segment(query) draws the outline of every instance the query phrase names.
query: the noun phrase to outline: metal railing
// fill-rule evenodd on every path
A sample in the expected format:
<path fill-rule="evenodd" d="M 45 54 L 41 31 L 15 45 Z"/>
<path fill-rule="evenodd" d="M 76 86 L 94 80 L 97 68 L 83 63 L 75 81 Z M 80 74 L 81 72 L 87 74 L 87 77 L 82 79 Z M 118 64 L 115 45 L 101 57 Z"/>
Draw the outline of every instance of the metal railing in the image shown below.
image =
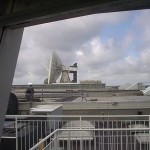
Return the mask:
<path fill-rule="evenodd" d="M 58 149 L 67 150 L 149 150 L 149 143 L 150 141 L 144 141 L 143 143 L 142 139 L 150 136 L 148 131 L 150 130 L 148 129 L 139 128 L 135 129 L 87 129 L 58 129 L 53 132 L 43 139 L 29 150 L 60 150 Z M 71 133 L 73 132 L 81 132 L 79 133 L 85 132 L 89 132 L 94 133 L 89 135 L 79 134 L 78 137 L 72 137 Z M 138 135 L 132 133 L 139 132 L 143 132 L 140 137 L 140 133 L 137 133 Z M 67 132 L 67 134 L 63 136 L 60 134 L 64 132 Z"/>
<path fill-rule="evenodd" d="M 150 122 L 150 116 L 148 115 L 142 116 L 144 115 L 134 115 L 126 116 L 128 115 L 120 116 L 110 116 L 112 115 L 107 116 L 101 115 L 103 116 L 55 116 L 45 115 L 41 116 L 37 115 L 21 115 L 19 116 L 6 116 L 4 128 L 3 130 L 2 139 L 5 139 L 7 141 L 8 138 L 16 139 L 14 144 L 16 150 L 29 150 L 29 149 L 33 150 L 34 146 L 37 145 L 36 149 L 50 149 L 78 150 L 135 150 L 135 146 L 137 150 L 148 150 L 149 144 L 149 138 Z"/>

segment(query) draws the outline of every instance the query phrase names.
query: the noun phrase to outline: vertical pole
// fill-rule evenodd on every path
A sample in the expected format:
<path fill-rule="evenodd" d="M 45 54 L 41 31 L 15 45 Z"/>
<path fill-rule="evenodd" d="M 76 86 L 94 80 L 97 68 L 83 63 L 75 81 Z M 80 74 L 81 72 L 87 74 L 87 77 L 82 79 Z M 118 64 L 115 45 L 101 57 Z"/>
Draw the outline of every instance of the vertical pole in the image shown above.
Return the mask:
<path fill-rule="evenodd" d="M 54 135 L 55 139 L 55 146 L 54 146 L 56 150 L 58 150 L 59 144 L 58 137 L 58 133 L 57 131 Z M 42 150 L 42 149 L 41 148 L 41 150 Z"/>
<path fill-rule="evenodd" d="M 149 117 L 149 127 L 150 129 L 150 115 Z M 150 142 L 148 142 L 149 150 L 150 150 Z M 150 139 L 150 130 L 149 130 L 149 134 L 148 138 Z"/>
<path fill-rule="evenodd" d="M 42 87 L 42 102 L 43 100 L 43 92 L 44 84 Z"/>
<path fill-rule="evenodd" d="M 96 139 L 95 130 L 94 133 L 94 150 L 96 150 Z"/>
<path fill-rule="evenodd" d="M 89 138 L 89 150 L 91 150 L 91 140 Z M 103 148 L 103 150 L 104 150 L 104 149 Z"/>
<path fill-rule="evenodd" d="M 18 127 L 17 120 L 17 116 L 15 116 L 15 124 L 16 136 L 16 150 L 18 150 Z"/>
<path fill-rule="evenodd" d="M 81 93 L 82 91 L 81 95 L 82 93 L 82 103 L 83 101 L 83 84 L 81 84 L 82 88 Z"/>
<path fill-rule="evenodd" d="M 80 115 L 80 130 L 82 127 L 82 119 Z"/>
<path fill-rule="evenodd" d="M 31 110 L 30 112 L 31 108 L 31 104 L 32 106 L 31 102 L 32 98 L 31 100 L 31 93 L 29 96 L 30 100 L 29 98 L 29 114 L 31 114 Z"/>
<path fill-rule="evenodd" d="M 134 136 L 134 150 L 136 150 L 136 133 Z"/>
<path fill-rule="evenodd" d="M 84 149 L 83 148 L 82 133 L 82 130 L 80 133 L 80 150 Z M 82 119 L 80 115 L 80 129 L 82 129 Z"/>
<path fill-rule="evenodd" d="M 70 129 L 68 132 L 68 136 L 67 145 L 67 150 L 70 150 Z"/>
<path fill-rule="evenodd" d="M 0 27 L 0 105 L 0 138 L 1 140 L 1 136 L 3 125 L 4 120 L 7 108 L 10 92 L 14 74 L 18 56 L 21 42 L 22 37 L 23 33 L 23 29 L 16 29 L 12 30 L 7 28 L 4 28 Z"/>
<path fill-rule="evenodd" d="M 126 149 L 128 149 L 128 144 L 131 144 L 129 143 L 128 142 L 128 136 L 126 131 Z M 135 137 L 134 136 L 134 138 L 135 138 Z"/>
<path fill-rule="evenodd" d="M 83 142 L 82 137 L 82 133 L 80 131 L 80 150 L 83 150 Z"/>

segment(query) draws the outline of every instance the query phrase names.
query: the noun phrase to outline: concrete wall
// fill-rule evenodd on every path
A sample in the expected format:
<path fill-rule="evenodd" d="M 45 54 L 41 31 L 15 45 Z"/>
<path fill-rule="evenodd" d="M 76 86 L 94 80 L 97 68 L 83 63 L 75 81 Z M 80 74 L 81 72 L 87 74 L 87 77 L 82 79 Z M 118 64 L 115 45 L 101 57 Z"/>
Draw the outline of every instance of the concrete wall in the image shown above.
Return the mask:
<path fill-rule="evenodd" d="M 150 102 L 141 102 L 139 103 L 135 101 L 136 102 L 131 102 L 119 103 L 116 105 L 112 104 L 111 102 L 107 103 L 90 102 L 88 103 L 84 102 L 68 103 L 57 103 L 58 104 L 63 104 L 62 109 L 63 107 L 63 114 L 70 115 L 107 115 L 135 115 L 139 112 L 137 111 L 142 111 L 144 115 L 149 115 L 150 113 Z M 22 102 L 20 103 L 19 104 L 19 110 L 20 114 L 28 114 L 30 105 L 29 103 Z M 32 107 L 36 107 L 37 105 L 41 105 L 41 103 L 39 102 L 34 102 L 32 105 Z M 42 105 L 50 105 L 57 104 L 55 103 L 42 103 Z"/>
<path fill-rule="evenodd" d="M 63 115 L 138 115 L 138 112 L 142 112 L 143 115 L 150 115 L 150 109 L 148 108 L 144 109 L 121 109 L 113 110 L 115 109 L 109 110 L 103 109 L 87 110 L 65 110 L 63 111 Z"/>

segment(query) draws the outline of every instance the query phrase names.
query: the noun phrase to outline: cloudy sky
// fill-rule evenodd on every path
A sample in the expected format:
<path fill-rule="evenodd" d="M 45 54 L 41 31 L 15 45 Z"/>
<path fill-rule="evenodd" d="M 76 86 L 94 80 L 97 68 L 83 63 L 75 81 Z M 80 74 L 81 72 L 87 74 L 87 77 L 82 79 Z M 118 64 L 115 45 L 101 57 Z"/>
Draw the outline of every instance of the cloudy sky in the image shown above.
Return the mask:
<path fill-rule="evenodd" d="M 31 81 L 34 84 L 43 84 L 44 79 L 49 75 L 47 70 L 49 62 L 50 56 L 54 49 L 61 59 L 63 64 L 67 66 L 74 64 L 76 61 L 78 64 L 78 82 L 81 80 L 100 80 L 108 85 L 119 85 L 123 84 L 127 82 L 131 83 L 142 82 L 150 82 L 150 20 L 149 18 L 150 10 L 142 10 L 138 11 L 122 12 L 113 13 L 109 13 L 99 14 L 59 21 L 25 28 L 17 64 L 14 79 L 13 84 L 26 84 Z"/>

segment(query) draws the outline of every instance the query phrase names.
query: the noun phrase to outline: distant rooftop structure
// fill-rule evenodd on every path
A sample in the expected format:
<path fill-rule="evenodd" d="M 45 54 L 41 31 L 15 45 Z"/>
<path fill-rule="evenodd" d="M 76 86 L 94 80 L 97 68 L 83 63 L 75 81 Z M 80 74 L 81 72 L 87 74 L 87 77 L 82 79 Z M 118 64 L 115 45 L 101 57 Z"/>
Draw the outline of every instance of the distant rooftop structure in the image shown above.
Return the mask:
<path fill-rule="evenodd" d="M 81 80 L 80 83 L 83 84 L 100 84 L 103 83 L 99 80 Z"/>
<path fill-rule="evenodd" d="M 35 107 L 30 109 L 31 113 L 39 113 L 37 114 L 42 113 L 48 113 L 49 114 L 58 109 L 62 109 L 62 105 L 58 104 L 60 105 L 56 104 L 58 105 L 54 104 L 56 105 L 39 105 Z M 61 115 L 60 113 L 59 115 Z M 58 114 L 57 113 L 57 115 L 58 115 Z"/>
<path fill-rule="evenodd" d="M 122 85 L 117 89 L 121 90 L 138 90 L 142 91 L 144 95 L 150 95 L 150 82 L 142 82 L 138 83 L 133 83 L 135 84 L 126 83 Z"/>
<path fill-rule="evenodd" d="M 132 85 L 130 83 L 126 83 L 122 85 L 119 87 L 119 90 L 124 90 L 130 87 Z"/>
<path fill-rule="evenodd" d="M 142 88 L 142 83 L 136 83 L 132 85 L 129 87 L 125 89 L 127 90 L 141 90 Z"/>

